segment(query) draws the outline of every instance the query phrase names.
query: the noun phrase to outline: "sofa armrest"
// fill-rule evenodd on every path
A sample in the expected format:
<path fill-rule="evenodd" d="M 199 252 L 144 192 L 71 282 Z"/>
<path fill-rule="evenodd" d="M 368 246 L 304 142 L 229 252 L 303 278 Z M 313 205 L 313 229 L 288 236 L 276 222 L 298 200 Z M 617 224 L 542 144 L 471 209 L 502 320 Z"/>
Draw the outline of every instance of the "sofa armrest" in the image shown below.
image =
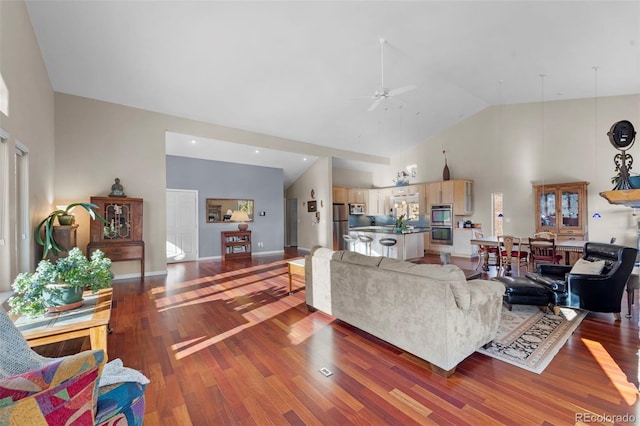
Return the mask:
<path fill-rule="evenodd" d="M 72 420 L 84 424 L 91 424 L 95 416 L 97 400 L 97 389 L 98 381 L 105 359 L 103 350 L 86 351 L 67 357 L 56 360 L 42 368 L 0 380 L 0 419 L 10 419 L 11 425 L 14 420 L 19 423 L 27 419 L 29 424 L 66 424 Z"/>

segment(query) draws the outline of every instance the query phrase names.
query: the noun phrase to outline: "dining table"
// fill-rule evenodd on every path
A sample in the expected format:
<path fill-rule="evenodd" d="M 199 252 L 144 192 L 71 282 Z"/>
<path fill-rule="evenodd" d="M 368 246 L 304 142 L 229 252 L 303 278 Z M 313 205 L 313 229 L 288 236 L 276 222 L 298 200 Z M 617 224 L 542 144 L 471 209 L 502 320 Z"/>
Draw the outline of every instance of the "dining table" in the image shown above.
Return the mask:
<path fill-rule="evenodd" d="M 584 247 L 587 241 L 583 240 L 556 240 L 555 247 L 558 252 L 562 252 L 564 255 L 565 264 L 570 266 L 570 252 L 581 253 L 584 251 Z M 482 238 L 472 238 L 469 242 L 473 245 L 488 247 L 499 247 L 498 236 L 486 236 Z M 485 249 L 482 256 L 484 256 L 483 263 L 483 271 L 489 271 L 489 252 Z M 520 237 L 520 244 L 525 248 L 529 247 L 528 237 Z M 497 256 L 499 262 L 500 256 Z"/>

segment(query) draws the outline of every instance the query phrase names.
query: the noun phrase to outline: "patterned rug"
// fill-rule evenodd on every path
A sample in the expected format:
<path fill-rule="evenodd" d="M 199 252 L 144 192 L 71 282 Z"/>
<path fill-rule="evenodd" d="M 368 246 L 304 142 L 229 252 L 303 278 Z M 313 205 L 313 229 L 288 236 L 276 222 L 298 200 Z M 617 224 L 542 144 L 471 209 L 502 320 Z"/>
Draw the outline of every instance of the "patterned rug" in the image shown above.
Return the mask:
<path fill-rule="evenodd" d="M 560 315 L 555 315 L 551 310 L 545 314 L 535 306 L 519 305 L 514 305 L 511 312 L 503 305 L 502 316 L 497 335 L 488 349 L 480 348 L 478 352 L 535 373 L 539 374 L 544 370 L 585 317 L 588 312 L 566 308 L 561 308 Z"/>

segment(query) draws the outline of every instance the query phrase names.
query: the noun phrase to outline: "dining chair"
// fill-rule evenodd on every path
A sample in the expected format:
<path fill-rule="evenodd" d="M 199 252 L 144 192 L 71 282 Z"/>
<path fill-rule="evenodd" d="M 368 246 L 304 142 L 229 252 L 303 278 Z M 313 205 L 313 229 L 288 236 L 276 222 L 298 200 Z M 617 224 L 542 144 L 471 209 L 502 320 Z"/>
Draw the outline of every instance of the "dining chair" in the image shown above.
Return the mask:
<path fill-rule="evenodd" d="M 544 263 L 559 264 L 563 257 L 563 255 L 556 252 L 555 239 L 530 237 L 529 240 L 529 248 L 530 256 L 529 260 L 531 268 L 534 272 L 537 268 L 538 264 Z"/>
<path fill-rule="evenodd" d="M 529 252 L 523 249 L 523 245 L 521 239 L 517 237 L 509 236 L 503 235 L 505 236 L 498 236 L 500 255 L 500 264 L 498 274 L 507 275 L 509 274 L 509 269 L 515 261 L 517 268 L 517 275 L 520 276 L 520 269 L 523 265 L 528 272 L 529 256 Z"/>
<path fill-rule="evenodd" d="M 555 233 L 548 231 L 540 231 L 542 232 L 534 233 L 533 236 L 535 238 L 542 238 L 551 239 L 555 240 L 557 236 Z"/>
<path fill-rule="evenodd" d="M 498 266 L 499 264 L 498 259 L 498 247 L 488 247 L 483 245 L 479 245 L 478 250 L 478 262 L 475 268 L 476 271 L 484 262 L 485 253 L 488 253 L 489 257 L 489 261 L 488 266 Z M 473 230 L 473 238 L 480 240 L 484 239 L 484 234 L 480 231 Z"/>

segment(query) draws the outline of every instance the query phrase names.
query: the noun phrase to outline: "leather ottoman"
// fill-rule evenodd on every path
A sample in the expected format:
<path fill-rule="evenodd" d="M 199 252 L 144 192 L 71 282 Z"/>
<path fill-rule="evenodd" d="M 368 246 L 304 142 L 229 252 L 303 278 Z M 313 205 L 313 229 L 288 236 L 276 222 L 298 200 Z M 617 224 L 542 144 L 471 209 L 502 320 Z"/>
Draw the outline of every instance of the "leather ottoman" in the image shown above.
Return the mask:
<path fill-rule="evenodd" d="M 504 276 L 492 278 L 492 280 L 501 282 L 505 287 L 505 293 L 502 300 L 509 306 L 517 304 L 543 306 L 546 307 L 554 303 L 554 294 L 552 290 L 545 286 L 523 277 Z"/>

